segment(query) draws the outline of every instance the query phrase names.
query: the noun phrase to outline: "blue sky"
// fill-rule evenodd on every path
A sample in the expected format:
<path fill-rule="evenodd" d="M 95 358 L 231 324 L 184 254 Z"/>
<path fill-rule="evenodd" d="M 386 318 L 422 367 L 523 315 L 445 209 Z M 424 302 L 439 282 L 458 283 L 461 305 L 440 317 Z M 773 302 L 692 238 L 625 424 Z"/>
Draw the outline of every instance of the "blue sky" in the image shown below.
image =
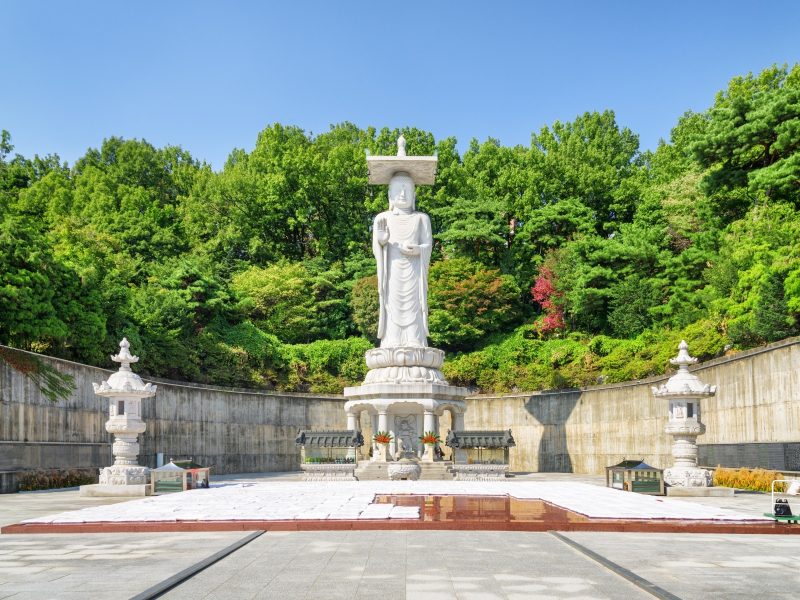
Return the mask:
<path fill-rule="evenodd" d="M 318 134 L 334 123 L 350 120 L 360 126 L 413 126 L 432 131 L 437 138 L 456 136 L 463 151 L 471 138 L 497 137 L 504 145 L 529 144 L 531 133 L 556 120 L 569 120 L 586 111 L 613 109 L 619 123 L 639 134 L 642 148 L 655 148 L 685 110 L 705 110 L 733 76 L 759 71 L 770 65 L 800 62 L 800 2 L 536 2 L 467 1 L 373 2 L 49 2 L 6 0 L 0 3 L 0 128 L 10 130 L 16 151 L 24 155 L 55 153 L 71 163 L 111 135 L 146 139 L 157 146 L 177 144 L 219 169 L 233 147 L 252 149 L 259 130 L 276 121 Z"/>

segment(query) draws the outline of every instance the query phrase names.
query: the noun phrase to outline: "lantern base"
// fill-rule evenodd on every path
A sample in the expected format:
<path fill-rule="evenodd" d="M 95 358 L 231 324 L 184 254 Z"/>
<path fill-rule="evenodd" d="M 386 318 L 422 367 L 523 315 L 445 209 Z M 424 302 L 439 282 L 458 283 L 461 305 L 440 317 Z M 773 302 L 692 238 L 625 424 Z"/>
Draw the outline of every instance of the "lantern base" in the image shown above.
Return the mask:
<path fill-rule="evenodd" d="M 146 467 L 135 465 L 116 464 L 100 470 L 99 483 L 103 485 L 120 486 L 143 485 L 148 483 L 149 475 L 149 469 Z"/>
<path fill-rule="evenodd" d="M 150 490 L 151 486 L 147 484 L 122 485 L 98 484 L 80 486 L 80 496 L 85 497 L 144 497 L 150 494 Z"/>
<path fill-rule="evenodd" d="M 712 476 L 710 471 L 695 467 L 672 467 L 664 470 L 663 477 L 666 484 L 673 487 L 690 488 L 706 488 L 712 486 Z"/>

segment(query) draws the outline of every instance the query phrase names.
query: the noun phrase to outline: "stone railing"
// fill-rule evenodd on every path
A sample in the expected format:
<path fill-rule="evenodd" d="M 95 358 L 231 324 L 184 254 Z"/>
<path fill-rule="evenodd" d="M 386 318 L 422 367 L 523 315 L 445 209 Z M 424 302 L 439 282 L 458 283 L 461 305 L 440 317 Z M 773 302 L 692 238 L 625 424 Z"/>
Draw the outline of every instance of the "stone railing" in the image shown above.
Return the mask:
<path fill-rule="evenodd" d="M 454 464 L 452 468 L 456 480 L 479 481 L 493 481 L 507 477 L 509 468 L 508 465 L 487 464 Z"/>

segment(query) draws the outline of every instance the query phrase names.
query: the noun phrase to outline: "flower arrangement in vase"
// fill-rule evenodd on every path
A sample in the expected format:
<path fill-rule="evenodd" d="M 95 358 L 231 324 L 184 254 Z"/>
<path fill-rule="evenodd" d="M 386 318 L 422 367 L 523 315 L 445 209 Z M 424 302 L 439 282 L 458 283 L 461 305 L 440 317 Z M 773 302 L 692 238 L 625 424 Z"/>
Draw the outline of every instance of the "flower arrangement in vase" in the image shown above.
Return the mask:
<path fill-rule="evenodd" d="M 441 441 L 440 435 L 432 431 L 425 432 L 419 439 L 422 443 L 426 445 L 434 445 L 440 443 Z"/>
<path fill-rule="evenodd" d="M 379 444 L 386 444 L 391 443 L 393 437 L 391 433 L 387 431 L 377 431 L 373 437 L 373 441 Z"/>

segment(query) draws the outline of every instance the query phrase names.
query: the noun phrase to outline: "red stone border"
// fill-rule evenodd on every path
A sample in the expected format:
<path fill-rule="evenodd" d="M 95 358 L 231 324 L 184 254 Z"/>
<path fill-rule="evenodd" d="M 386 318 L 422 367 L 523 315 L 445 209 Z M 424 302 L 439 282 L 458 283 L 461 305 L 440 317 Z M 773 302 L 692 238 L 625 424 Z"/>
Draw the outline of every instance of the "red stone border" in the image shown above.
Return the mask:
<path fill-rule="evenodd" d="M 373 520 L 361 519 L 357 520 L 210 521 L 54 523 L 33 523 L 8 525 L 0 529 L 1 534 L 109 533 L 251 531 L 257 530 L 272 531 L 324 531 L 419 530 L 529 531 L 535 532 L 550 531 L 569 531 L 665 533 L 767 534 L 800 534 L 800 526 L 775 523 L 754 523 L 711 521 L 635 520 L 593 520 L 585 522 L 427 522 L 414 519 L 387 519 Z"/>

